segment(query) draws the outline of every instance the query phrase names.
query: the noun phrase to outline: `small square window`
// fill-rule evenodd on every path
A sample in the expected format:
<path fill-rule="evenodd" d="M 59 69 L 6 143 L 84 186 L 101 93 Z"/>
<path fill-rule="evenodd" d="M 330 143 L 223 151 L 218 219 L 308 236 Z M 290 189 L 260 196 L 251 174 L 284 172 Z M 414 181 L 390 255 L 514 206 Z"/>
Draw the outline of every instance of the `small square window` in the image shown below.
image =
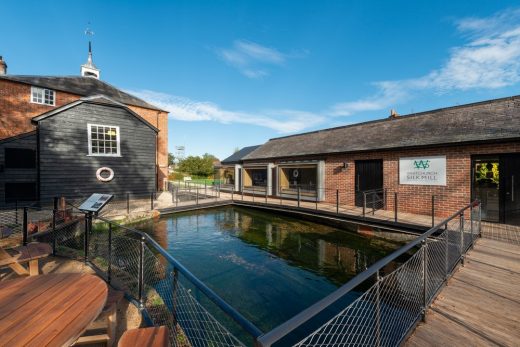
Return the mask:
<path fill-rule="evenodd" d="M 119 127 L 115 126 L 111 126 L 97 125 L 88 124 L 89 155 L 98 156 L 120 156 L 120 148 Z"/>

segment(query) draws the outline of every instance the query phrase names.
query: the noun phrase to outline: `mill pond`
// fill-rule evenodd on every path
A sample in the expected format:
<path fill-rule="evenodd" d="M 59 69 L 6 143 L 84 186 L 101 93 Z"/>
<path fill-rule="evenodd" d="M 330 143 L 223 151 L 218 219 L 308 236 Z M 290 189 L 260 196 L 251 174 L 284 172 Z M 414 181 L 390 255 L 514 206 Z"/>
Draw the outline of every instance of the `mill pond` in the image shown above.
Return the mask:
<path fill-rule="evenodd" d="M 158 219 L 141 222 L 135 227 L 148 233 L 166 250 L 216 293 L 263 331 L 267 331 L 282 323 L 327 295 L 378 260 L 389 254 L 401 246 L 402 242 L 359 234 L 359 230 L 371 231 L 371 228 L 353 224 L 345 230 L 270 212 L 233 206 L 167 215 Z"/>

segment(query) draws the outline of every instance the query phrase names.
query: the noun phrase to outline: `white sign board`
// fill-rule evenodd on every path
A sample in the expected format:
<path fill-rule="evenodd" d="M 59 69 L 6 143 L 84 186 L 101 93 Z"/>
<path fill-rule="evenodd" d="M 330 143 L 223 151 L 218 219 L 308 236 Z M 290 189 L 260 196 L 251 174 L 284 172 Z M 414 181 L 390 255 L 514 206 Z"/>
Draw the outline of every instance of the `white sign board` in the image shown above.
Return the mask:
<path fill-rule="evenodd" d="M 425 156 L 423 157 L 417 157 L 399 158 L 399 184 L 418 185 L 431 185 L 446 186 L 446 156 Z"/>

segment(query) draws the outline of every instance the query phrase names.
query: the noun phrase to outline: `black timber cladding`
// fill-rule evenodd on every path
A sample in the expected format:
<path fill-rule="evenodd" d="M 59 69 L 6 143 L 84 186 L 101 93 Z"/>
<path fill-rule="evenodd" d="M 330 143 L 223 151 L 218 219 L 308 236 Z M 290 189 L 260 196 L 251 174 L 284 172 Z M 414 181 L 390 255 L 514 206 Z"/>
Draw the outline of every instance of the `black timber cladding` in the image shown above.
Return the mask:
<path fill-rule="evenodd" d="M 392 118 L 311 132 L 272 139 L 243 158 L 245 161 L 275 158 L 282 158 L 311 155 L 381 150 L 396 149 L 425 146 L 448 145 L 490 141 L 501 141 L 520 140 L 520 96 L 505 98 L 453 107 Z"/>
<path fill-rule="evenodd" d="M 131 111 L 124 107 L 85 101 L 76 104 L 72 107 L 64 107 L 63 110 L 48 117 L 42 117 L 38 122 L 38 127 L 40 146 L 40 200 L 48 200 L 55 196 L 78 197 L 83 197 L 95 192 L 100 193 L 109 193 L 121 196 L 127 193 L 138 194 L 150 193 L 155 190 L 156 167 L 156 130 L 145 123 Z M 120 157 L 88 156 L 88 124 L 119 126 L 120 130 Z M 109 182 L 97 181 L 96 172 L 100 167 L 110 167 L 114 172 L 114 179 Z"/>
<path fill-rule="evenodd" d="M 259 145 L 255 146 L 252 146 L 244 147 L 235 153 L 225 159 L 221 161 L 221 164 L 227 165 L 240 163 L 244 157 L 259 147 L 261 146 Z"/>
<path fill-rule="evenodd" d="M 137 97 L 123 91 L 105 82 L 92 77 L 72 76 L 37 76 L 15 75 L 5 75 L 0 77 L 2 79 L 18 82 L 35 86 L 59 91 L 63 91 L 82 96 L 90 96 L 102 94 L 118 102 L 129 105 L 137 106 L 154 110 L 165 111 Z"/>

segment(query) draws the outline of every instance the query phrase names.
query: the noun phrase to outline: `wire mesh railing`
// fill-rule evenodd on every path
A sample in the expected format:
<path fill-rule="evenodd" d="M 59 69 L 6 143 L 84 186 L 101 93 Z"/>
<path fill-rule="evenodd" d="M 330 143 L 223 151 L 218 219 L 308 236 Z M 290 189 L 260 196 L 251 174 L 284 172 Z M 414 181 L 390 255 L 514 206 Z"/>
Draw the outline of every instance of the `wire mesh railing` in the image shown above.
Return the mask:
<path fill-rule="evenodd" d="M 290 345 L 300 346 L 397 346 L 402 343 L 420 320 L 424 319 L 427 309 L 458 264 L 464 261 L 465 254 L 480 234 L 481 223 L 479 202 L 474 202 L 435 226 L 419 237 L 376 263 L 328 296 L 276 328 L 258 338 L 258 346 L 287 345 L 292 333 L 301 328 L 317 317 L 323 320 L 319 327 Z M 324 319 L 324 313 L 368 280 L 376 282 L 339 312 Z M 385 266 L 398 257 L 410 251 L 416 252 L 410 258 L 395 270 L 387 274 L 382 273 Z"/>
<path fill-rule="evenodd" d="M 49 230 L 28 236 L 53 244 L 54 254 L 82 261 L 92 266 L 101 277 L 114 287 L 125 292 L 130 300 L 140 308 L 144 316 L 152 325 L 165 325 L 169 327 L 171 345 L 176 346 L 240 346 L 251 343 L 262 332 L 246 319 L 198 279 L 148 235 L 132 228 L 117 224 L 103 217 L 86 214 L 69 205 L 66 215 L 68 222 L 57 223 L 59 216 L 66 214 L 58 209 L 42 209 L 38 211 L 42 217 L 51 214 L 51 226 Z"/>

